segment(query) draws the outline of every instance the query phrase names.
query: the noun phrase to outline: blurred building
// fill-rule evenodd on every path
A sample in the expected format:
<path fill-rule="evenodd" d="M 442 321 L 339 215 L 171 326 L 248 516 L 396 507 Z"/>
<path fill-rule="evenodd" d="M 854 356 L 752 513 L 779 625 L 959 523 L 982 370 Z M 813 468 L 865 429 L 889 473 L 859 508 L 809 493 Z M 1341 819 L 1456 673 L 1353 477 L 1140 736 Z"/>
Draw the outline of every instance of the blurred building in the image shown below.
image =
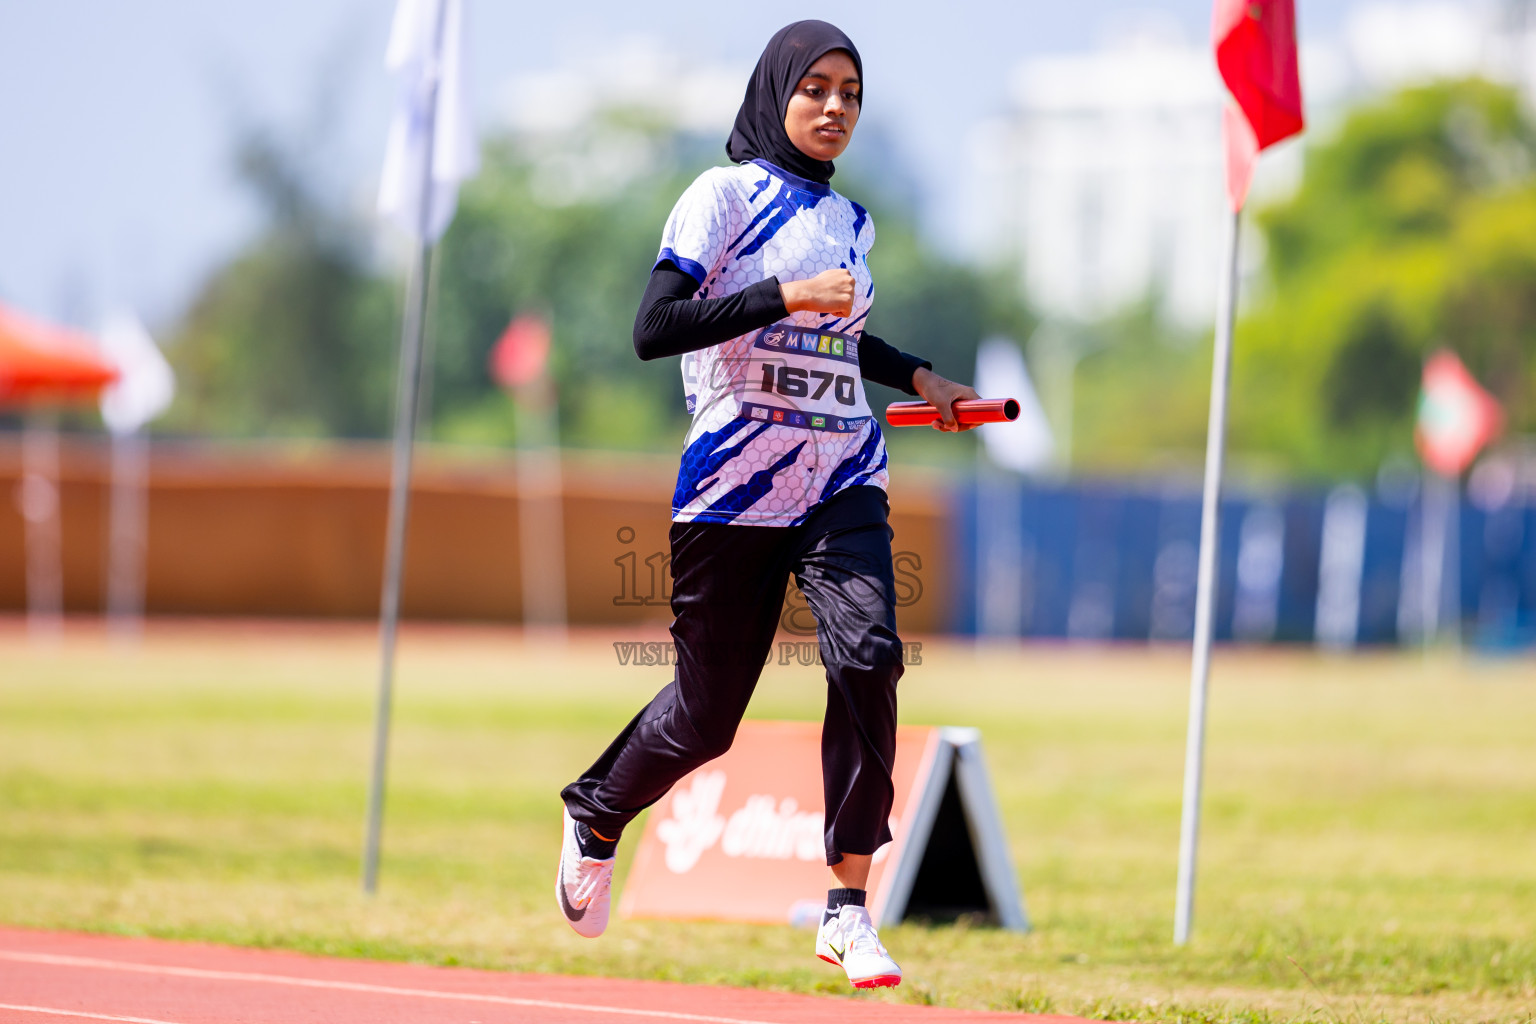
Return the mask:
<path fill-rule="evenodd" d="M 553 205 L 611 196 L 634 180 L 663 171 L 694 170 L 726 162 L 725 146 L 754 65 L 703 58 L 659 37 L 637 34 L 574 56 L 560 67 L 510 76 L 501 87 L 491 118 L 498 130 L 508 131 L 537 162 L 536 194 Z M 893 134 L 891 122 L 861 122 L 858 145 L 839 161 L 839 187 L 865 188 L 877 180 L 883 202 L 914 212 L 924 203 L 922 183 Z"/>
<path fill-rule="evenodd" d="M 611 196 L 636 179 L 686 163 L 723 161 L 722 147 L 739 105 L 743 85 L 752 68 L 698 60 L 649 36 L 625 38 L 552 70 L 514 75 L 504 85 L 492 120 L 515 136 L 537 161 L 535 191 L 553 205 Z"/>
<path fill-rule="evenodd" d="M 989 257 L 1018 260 L 1028 300 L 1048 316 L 1070 320 L 1096 319 L 1150 296 L 1169 322 L 1190 326 L 1208 323 L 1214 311 L 1225 218 L 1219 123 L 1223 94 L 1207 41 L 1183 38 L 1176 27 L 1153 23 L 1132 26 L 1091 52 L 1025 60 L 1012 73 L 1005 112 L 978 132 L 971 220 L 975 247 Z M 1533 1 L 1459 2 L 1371 3 L 1352 13 L 1338 37 L 1303 43 L 1302 70 L 1312 139 L 1328 133 L 1351 104 L 1422 80 L 1478 74 L 1515 83 L 1536 98 L 1536 19 Z M 1259 203 L 1284 195 L 1299 181 L 1304 149 L 1294 143 L 1282 145 L 1262 162 L 1253 197 Z M 1263 258 L 1256 243 L 1244 249 L 1250 267 Z"/>

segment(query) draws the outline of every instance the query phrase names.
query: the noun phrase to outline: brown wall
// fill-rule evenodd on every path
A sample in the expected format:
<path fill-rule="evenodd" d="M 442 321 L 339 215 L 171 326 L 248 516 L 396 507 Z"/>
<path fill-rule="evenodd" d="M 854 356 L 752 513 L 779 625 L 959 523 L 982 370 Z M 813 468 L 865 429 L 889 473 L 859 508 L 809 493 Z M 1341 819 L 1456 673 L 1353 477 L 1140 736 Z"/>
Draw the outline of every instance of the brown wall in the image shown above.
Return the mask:
<path fill-rule="evenodd" d="M 285 616 L 370 617 L 378 611 L 389 474 L 388 452 L 382 445 L 337 445 L 301 452 L 268 447 L 160 445 L 153 454 L 150 481 L 146 603 L 150 613 Z M 405 615 L 427 619 L 517 621 L 521 618 L 517 491 L 511 457 L 463 458 L 428 449 L 418 457 L 413 491 L 403 607 Z M 667 550 L 668 508 L 676 462 L 651 456 L 566 456 L 563 505 L 569 619 L 582 624 L 637 624 L 670 620 L 663 593 L 652 603 L 625 604 L 651 596 L 649 556 Z M 102 608 L 108 499 L 108 457 L 105 445 L 77 441 L 64 444 L 60 473 L 66 608 L 92 613 Z M 914 474 L 892 490 L 898 571 L 902 630 L 912 633 L 934 632 L 944 627 L 944 508 L 932 488 Z M 22 465 L 15 437 L 0 439 L 0 610 L 25 607 L 24 531 L 15 496 Z M 622 560 L 633 553 L 635 587 L 625 587 Z"/>

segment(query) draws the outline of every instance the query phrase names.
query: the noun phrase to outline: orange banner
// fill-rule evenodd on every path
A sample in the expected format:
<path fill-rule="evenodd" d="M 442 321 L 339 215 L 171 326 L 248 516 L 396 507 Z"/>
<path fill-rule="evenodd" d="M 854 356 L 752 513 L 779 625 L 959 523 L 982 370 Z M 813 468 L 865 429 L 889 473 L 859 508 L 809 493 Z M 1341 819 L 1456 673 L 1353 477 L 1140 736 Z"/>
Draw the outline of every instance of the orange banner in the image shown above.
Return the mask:
<path fill-rule="evenodd" d="M 824 843 L 824 811 L 820 751 L 820 722 L 743 721 L 731 751 L 680 780 L 669 795 L 651 811 L 623 891 L 619 912 L 625 916 L 783 923 L 812 921 L 820 911 L 829 882 Z M 938 750 L 939 730 L 933 727 L 900 727 L 893 775 L 895 797 L 890 824 L 894 840 L 876 852 L 868 886 L 870 910 L 877 916 L 883 904 L 883 889 L 909 838 L 910 826 Z"/>

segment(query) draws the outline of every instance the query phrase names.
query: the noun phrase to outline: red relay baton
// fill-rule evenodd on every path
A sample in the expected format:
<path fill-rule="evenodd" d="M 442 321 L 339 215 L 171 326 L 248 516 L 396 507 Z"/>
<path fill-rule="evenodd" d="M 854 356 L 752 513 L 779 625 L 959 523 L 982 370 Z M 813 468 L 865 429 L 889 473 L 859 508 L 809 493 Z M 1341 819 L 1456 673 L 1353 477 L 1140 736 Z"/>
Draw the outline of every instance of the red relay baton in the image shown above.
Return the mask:
<path fill-rule="evenodd" d="M 952 406 L 957 422 L 964 425 L 1014 421 L 1019 416 L 1020 406 L 1015 398 L 1001 399 L 980 399 L 955 401 Z M 889 404 L 886 411 L 887 422 L 891 427 L 912 426 L 925 426 L 941 420 L 938 410 L 931 404 L 924 402 L 902 402 Z"/>

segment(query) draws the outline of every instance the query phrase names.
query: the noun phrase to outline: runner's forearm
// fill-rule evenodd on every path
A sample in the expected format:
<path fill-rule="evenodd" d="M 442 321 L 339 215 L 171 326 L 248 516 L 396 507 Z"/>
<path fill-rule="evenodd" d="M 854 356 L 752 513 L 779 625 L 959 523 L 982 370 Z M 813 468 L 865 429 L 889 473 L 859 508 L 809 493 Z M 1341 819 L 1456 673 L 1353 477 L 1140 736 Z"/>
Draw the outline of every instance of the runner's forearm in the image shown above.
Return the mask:
<path fill-rule="evenodd" d="M 715 345 L 768 325 L 788 316 L 776 277 L 771 277 L 734 294 L 717 298 L 693 300 L 699 282 L 669 261 L 663 261 L 653 271 L 634 324 L 633 341 L 636 352 L 642 360 L 678 355 Z"/>
<path fill-rule="evenodd" d="M 694 299 L 698 281 L 666 260 L 654 269 L 635 321 L 632 341 L 641 360 L 679 355 L 720 343 L 788 317 L 777 277 L 769 278 L 731 295 L 709 299 Z M 860 376 L 915 396 L 911 378 L 918 367 L 931 367 L 932 363 L 897 349 L 880 338 L 865 331 L 859 342 Z"/>
<path fill-rule="evenodd" d="M 901 391 L 910 395 L 918 394 L 912 384 L 913 375 L 919 367 L 933 368 L 931 362 L 901 351 L 878 337 L 866 332 L 859 339 L 859 364 L 860 374 L 863 378 Z"/>

